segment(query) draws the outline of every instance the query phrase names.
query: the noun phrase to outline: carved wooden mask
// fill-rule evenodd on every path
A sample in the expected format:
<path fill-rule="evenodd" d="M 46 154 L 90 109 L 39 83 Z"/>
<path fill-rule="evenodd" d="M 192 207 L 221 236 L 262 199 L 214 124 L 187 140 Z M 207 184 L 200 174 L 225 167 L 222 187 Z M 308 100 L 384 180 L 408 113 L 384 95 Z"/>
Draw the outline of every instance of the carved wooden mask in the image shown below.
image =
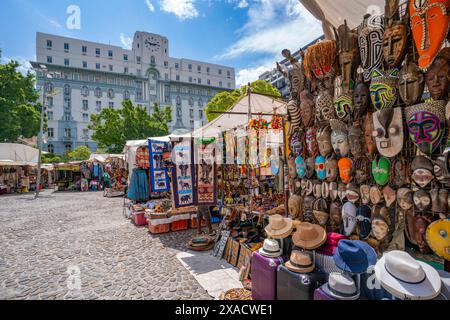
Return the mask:
<path fill-rule="evenodd" d="M 412 105 L 416 103 L 421 99 L 424 89 L 425 83 L 423 74 L 420 71 L 415 63 L 408 61 L 406 61 L 399 74 L 399 94 L 402 100 L 408 105 Z"/>
<path fill-rule="evenodd" d="M 373 115 L 374 129 L 373 135 L 375 138 L 377 148 L 380 154 L 387 157 L 393 157 L 400 153 L 403 147 L 404 136 L 403 131 L 402 111 L 400 107 L 395 108 L 383 109 L 374 113 Z"/>
<path fill-rule="evenodd" d="M 383 18 L 379 16 L 375 16 L 366 15 L 358 35 L 361 60 L 361 64 L 364 71 L 364 77 L 365 81 L 369 81 L 372 70 L 381 66 L 383 59 L 383 43 L 382 43 L 384 28 Z"/>

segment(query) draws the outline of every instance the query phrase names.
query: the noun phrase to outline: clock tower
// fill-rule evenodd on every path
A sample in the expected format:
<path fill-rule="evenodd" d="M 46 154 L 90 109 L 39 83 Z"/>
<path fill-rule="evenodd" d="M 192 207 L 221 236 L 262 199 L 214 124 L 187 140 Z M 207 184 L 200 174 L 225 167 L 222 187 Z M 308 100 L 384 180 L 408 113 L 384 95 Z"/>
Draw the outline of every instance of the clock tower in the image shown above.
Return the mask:
<path fill-rule="evenodd" d="M 158 58 L 165 58 L 169 56 L 168 39 L 160 35 L 144 32 L 136 32 L 134 38 L 133 45 L 133 49 L 146 61 L 150 61 L 151 56 Z"/>

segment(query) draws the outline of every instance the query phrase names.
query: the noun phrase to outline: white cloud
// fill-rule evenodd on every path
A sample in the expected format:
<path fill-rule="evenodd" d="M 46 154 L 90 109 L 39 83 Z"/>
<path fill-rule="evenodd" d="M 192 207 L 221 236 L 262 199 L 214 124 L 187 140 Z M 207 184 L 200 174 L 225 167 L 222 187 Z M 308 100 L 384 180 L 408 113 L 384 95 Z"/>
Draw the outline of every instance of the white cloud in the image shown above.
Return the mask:
<path fill-rule="evenodd" d="M 150 12 L 154 12 L 155 9 L 153 4 L 152 4 L 150 0 L 145 0 L 145 2 Z"/>
<path fill-rule="evenodd" d="M 247 8 L 249 5 L 247 1 L 246 0 L 242 0 L 238 3 L 237 7 L 242 9 L 243 8 Z"/>
<path fill-rule="evenodd" d="M 19 63 L 19 67 L 16 69 L 20 72 L 24 75 L 25 75 L 29 72 L 34 73 L 34 71 L 28 59 L 19 56 L 17 57 L 3 57 L 0 59 L 0 63 L 2 64 L 6 64 L 13 60 L 18 62 Z"/>
<path fill-rule="evenodd" d="M 130 50 L 132 47 L 132 38 L 130 37 L 125 36 L 124 33 L 121 33 L 120 36 L 120 40 L 123 47 L 124 48 Z"/>
<path fill-rule="evenodd" d="M 57 29 L 61 29 L 63 28 L 61 24 L 59 22 L 52 18 L 48 18 L 47 21 L 48 23 L 54 27 L 59 28 Z"/>
<path fill-rule="evenodd" d="M 199 13 L 195 6 L 195 0 L 160 0 L 160 9 L 165 12 L 174 14 L 181 20 L 192 19 L 198 17 Z"/>
<path fill-rule="evenodd" d="M 239 87 L 253 81 L 258 80 L 259 76 L 266 71 L 273 69 L 275 66 L 275 57 L 274 59 L 264 60 L 266 61 L 261 61 L 258 66 L 250 67 L 238 70 L 237 74 L 236 75 L 236 83 L 237 87 Z"/>

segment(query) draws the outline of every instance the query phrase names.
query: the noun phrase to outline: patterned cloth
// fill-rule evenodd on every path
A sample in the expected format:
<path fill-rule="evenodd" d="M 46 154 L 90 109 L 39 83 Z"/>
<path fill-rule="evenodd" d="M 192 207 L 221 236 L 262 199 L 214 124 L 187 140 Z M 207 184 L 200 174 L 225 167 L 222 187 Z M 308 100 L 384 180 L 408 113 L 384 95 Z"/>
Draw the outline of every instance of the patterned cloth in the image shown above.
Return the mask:
<path fill-rule="evenodd" d="M 145 170 L 139 169 L 134 169 L 132 174 L 129 188 L 128 193 L 128 198 L 133 200 L 140 201 L 144 201 L 148 200 L 149 196 L 149 191 L 148 178 Z"/>
<path fill-rule="evenodd" d="M 139 147 L 136 152 L 136 163 L 138 168 L 145 169 L 149 169 L 150 167 L 150 160 L 149 151 L 148 147 Z"/>

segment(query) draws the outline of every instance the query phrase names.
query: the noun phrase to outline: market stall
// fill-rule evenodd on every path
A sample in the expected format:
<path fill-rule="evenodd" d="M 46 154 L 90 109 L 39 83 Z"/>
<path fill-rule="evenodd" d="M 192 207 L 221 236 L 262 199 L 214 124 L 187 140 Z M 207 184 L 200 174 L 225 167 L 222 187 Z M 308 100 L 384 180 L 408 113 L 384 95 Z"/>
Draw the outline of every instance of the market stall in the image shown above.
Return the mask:
<path fill-rule="evenodd" d="M 82 162 L 80 161 L 73 161 L 73 162 L 54 164 L 55 178 L 55 191 L 81 191 L 83 175 L 81 170 L 81 166 Z"/>

